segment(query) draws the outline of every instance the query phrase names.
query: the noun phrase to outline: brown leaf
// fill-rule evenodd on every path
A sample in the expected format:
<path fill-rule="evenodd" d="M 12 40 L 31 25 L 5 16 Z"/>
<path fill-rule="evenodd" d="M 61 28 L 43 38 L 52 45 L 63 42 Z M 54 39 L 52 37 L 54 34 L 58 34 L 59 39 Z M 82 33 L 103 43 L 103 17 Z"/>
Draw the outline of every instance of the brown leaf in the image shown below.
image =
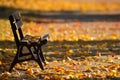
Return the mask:
<path fill-rule="evenodd" d="M 93 70 L 91 68 L 87 68 L 85 72 L 92 72 Z"/>

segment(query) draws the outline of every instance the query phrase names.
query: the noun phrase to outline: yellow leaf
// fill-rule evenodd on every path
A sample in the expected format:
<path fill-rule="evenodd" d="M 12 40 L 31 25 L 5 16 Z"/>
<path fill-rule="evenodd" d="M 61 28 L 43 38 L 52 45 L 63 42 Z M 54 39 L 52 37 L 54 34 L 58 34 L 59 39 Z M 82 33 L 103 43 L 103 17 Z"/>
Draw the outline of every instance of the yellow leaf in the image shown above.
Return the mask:
<path fill-rule="evenodd" d="M 55 60 L 52 62 L 56 63 L 59 61 Z"/>
<path fill-rule="evenodd" d="M 101 67 L 100 65 L 101 70 L 104 71 L 108 72 L 109 71 L 108 68 L 104 68 L 106 67 L 102 65 Z"/>
<path fill-rule="evenodd" d="M 67 52 L 71 53 L 75 52 L 71 49 Z"/>
<path fill-rule="evenodd" d="M 98 77 L 103 77 L 105 75 L 100 73 L 95 75 Z"/>
<path fill-rule="evenodd" d="M 21 66 L 18 62 L 15 66 L 17 68 L 21 68 Z"/>
<path fill-rule="evenodd" d="M 65 63 L 67 61 L 64 59 L 63 58 L 62 63 Z"/>
<path fill-rule="evenodd" d="M 74 78 L 74 75 L 70 74 L 67 76 L 66 75 L 66 79 L 70 79 Z"/>
<path fill-rule="evenodd" d="M 85 77 L 83 73 L 80 73 L 76 74 L 77 79 L 78 78 L 82 78 Z"/>
<path fill-rule="evenodd" d="M 112 70 L 109 72 L 109 76 L 113 76 L 116 77 L 117 75 L 117 71 L 116 70 Z"/>

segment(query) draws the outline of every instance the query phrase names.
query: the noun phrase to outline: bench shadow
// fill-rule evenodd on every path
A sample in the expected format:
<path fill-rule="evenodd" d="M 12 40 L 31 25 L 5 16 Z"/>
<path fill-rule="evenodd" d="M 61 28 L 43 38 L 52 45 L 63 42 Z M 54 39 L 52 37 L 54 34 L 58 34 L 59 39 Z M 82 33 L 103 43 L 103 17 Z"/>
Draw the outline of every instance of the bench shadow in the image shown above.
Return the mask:
<path fill-rule="evenodd" d="M 104 54 L 102 55 L 107 55 L 111 53 L 116 53 L 114 54 L 120 55 L 120 40 L 103 40 L 97 41 L 99 40 L 90 41 L 86 41 L 81 40 L 77 41 L 50 41 L 46 44 L 48 45 L 43 46 L 43 52 L 47 54 L 44 55 L 47 55 L 51 57 L 60 58 L 64 56 L 62 55 L 68 53 L 68 56 L 76 57 L 80 56 L 79 57 L 83 55 L 89 56 L 89 55 L 93 55 L 93 56 L 96 55 L 97 52 L 100 52 Z M 0 48 L 3 49 L 16 49 L 16 45 L 15 42 L 11 41 L 0 41 Z M 70 56 L 68 51 L 70 50 L 73 50 L 73 54 L 71 55 Z M 55 54 L 50 54 L 52 53 L 57 53 Z M 88 52 L 90 54 L 88 55 Z M 46 53 L 51 53 L 49 54 Z"/>
<path fill-rule="evenodd" d="M 23 17 L 25 18 L 22 18 L 26 21 L 32 21 L 30 20 L 37 22 L 45 23 L 54 22 L 58 22 L 73 21 L 82 21 L 86 22 L 90 21 L 88 22 L 93 21 L 113 21 L 111 22 L 116 21 L 120 21 L 120 16 L 119 12 L 118 14 L 108 14 L 110 13 L 106 14 L 83 14 L 82 12 L 78 11 L 44 11 L 30 10 L 24 9 L 26 10 L 22 9 L 17 9 L 12 7 L 0 6 L 0 19 L 8 19 L 8 16 L 15 11 L 20 11 Z"/>
<path fill-rule="evenodd" d="M 101 55 L 108 55 L 112 53 L 114 53 L 118 55 L 120 55 L 120 40 L 102 40 L 98 41 L 100 40 L 88 41 L 78 40 L 80 41 L 61 41 L 47 42 L 49 43 L 45 46 L 49 46 L 47 47 L 49 48 L 45 49 L 45 52 L 54 52 L 59 54 L 54 54 L 52 53 L 48 55 L 52 57 L 53 57 L 57 58 L 55 57 L 61 58 L 66 55 L 69 56 L 73 57 L 76 58 L 74 57 L 87 56 L 95 56 L 97 52 L 98 53 L 99 52 L 103 54 Z M 68 51 L 71 50 L 73 50 L 73 53 L 72 54 Z"/>

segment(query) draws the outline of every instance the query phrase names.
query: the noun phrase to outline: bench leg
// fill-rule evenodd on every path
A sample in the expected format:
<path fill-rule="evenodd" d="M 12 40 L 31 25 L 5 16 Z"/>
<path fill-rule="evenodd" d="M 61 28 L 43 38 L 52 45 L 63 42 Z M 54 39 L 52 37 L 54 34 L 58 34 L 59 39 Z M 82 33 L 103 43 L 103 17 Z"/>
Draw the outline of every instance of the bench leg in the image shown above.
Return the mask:
<path fill-rule="evenodd" d="M 44 70 L 44 67 L 43 67 L 41 58 L 38 52 L 37 54 L 37 58 L 38 56 L 37 62 L 42 70 Z"/>
<path fill-rule="evenodd" d="M 34 48 L 36 53 L 37 53 L 37 59 L 34 55 L 34 52 L 32 52 L 31 47 L 28 47 L 28 49 L 30 52 L 32 56 L 32 59 L 36 61 L 39 65 L 42 70 L 44 70 L 44 67 L 43 67 L 41 58 L 38 51 L 40 51 L 38 49 Z"/>
<path fill-rule="evenodd" d="M 18 61 L 18 52 L 17 50 L 17 54 L 16 54 L 14 59 L 12 63 L 11 64 L 9 71 L 10 72 L 11 72 L 13 68 Z"/>
<path fill-rule="evenodd" d="M 11 64 L 9 71 L 10 72 L 11 72 L 16 63 L 22 62 L 18 60 L 20 59 L 18 59 L 20 55 L 20 53 L 22 53 L 23 46 L 20 46 L 17 50 L 17 52 L 12 63 Z"/>
<path fill-rule="evenodd" d="M 43 54 L 41 47 L 39 50 L 39 55 L 41 58 L 42 62 L 45 62 L 45 58 Z"/>
<path fill-rule="evenodd" d="M 35 60 L 39 65 L 42 70 L 44 70 L 44 68 L 42 62 L 45 62 L 45 57 L 44 59 L 43 53 L 41 49 L 42 48 L 38 48 L 35 50 L 37 53 L 37 58 L 35 58 L 34 54 L 31 50 L 31 47 L 27 47 L 31 55 L 32 55 L 31 60 Z M 19 60 L 18 59 L 21 54 L 19 53 L 23 53 L 20 51 L 22 51 L 22 47 L 18 47 L 20 48 L 18 49 L 13 61 L 11 64 L 9 71 L 10 73 L 17 62 L 18 63 L 22 61 Z M 22 63 L 24 61 L 23 59 Z"/>
<path fill-rule="evenodd" d="M 45 58 L 43 54 L 42 49 L 40 46 L 36 46 L 38 47 L 33 47 L 35 51 L 35 53 L 38 53 L 41 58 L 42 62 L 45 62 Z"/>

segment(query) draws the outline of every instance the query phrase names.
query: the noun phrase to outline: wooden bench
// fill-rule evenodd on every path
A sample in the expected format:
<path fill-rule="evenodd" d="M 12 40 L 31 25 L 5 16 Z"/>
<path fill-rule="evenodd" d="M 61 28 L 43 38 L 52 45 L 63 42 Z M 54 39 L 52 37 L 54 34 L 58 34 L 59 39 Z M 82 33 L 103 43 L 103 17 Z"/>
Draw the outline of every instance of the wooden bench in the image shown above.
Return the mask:
<path fill-rule="evenodd" d="M 49 36 L 48 34 L 43 36 L 44 37 L 37 37 L 29 35 L 26 35 L 24 36 L 21 28 L 23 24 L 22 21 L 20 12 L 15 12 L 9 16 L 9 20 L 11 25 L 11 28 L 13 33 L 17 48 L 17 51 L 13 61 L 11 64 L 9 71 L 10 72 L 11 72 L 16 63 L 22 62 L 24 61 L 33 60 L 37 62 L 42 70 L 44 70 L 43 64 L 42 63 L 46 64 L 45 58 L 44 58 L 42 50 L 42 46 L 46 44 L 49 37 Z M 25 47 L 27 50 L 27 51 L 25 54 L 24 49 Z"/>

